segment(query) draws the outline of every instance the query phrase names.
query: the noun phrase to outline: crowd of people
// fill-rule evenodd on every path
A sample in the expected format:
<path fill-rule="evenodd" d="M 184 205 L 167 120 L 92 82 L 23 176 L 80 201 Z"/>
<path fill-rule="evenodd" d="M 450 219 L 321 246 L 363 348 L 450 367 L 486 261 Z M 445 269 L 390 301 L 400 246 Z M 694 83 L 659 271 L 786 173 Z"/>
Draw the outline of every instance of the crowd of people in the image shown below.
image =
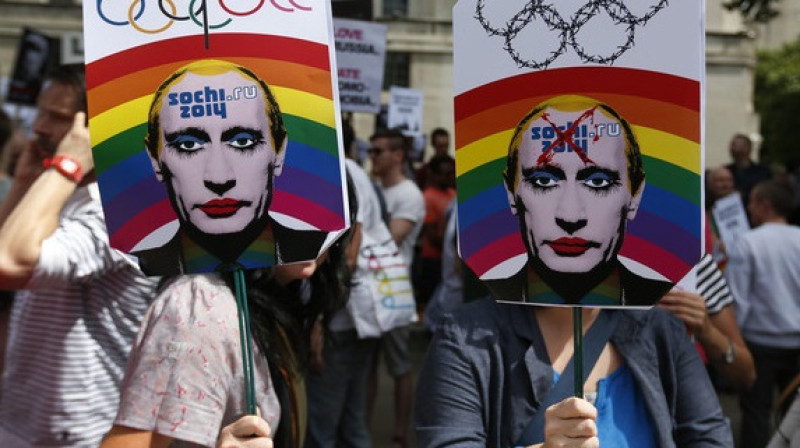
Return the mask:
<path fill-rule="evenodd" d="M 586 201 L 604 202 L 611 221 L 602 257 L 588 260 L 584 271 L 620 276 L 616 291 L 631 305 L 665 294 L 653 310 L 582 309 L 588 353 L 595 354 L 585 373 L 583 397 L 575 397 L 564 385 L 572 375 L 572 312 L 567 307 L 527 307 L 498 303 L 490 296 L 468 301 L 466 269 L 457 253 L 455 169 L 449 132 L 441 127 L 430 133 L 431 153 L 426 162 L 409 160 L 410 140 L 399 131 L 380 129 L 368 138 L 368 160 L 357 160 L 357 138 L 346 119 L 343 131 L 351 227 L 316 259 L 247 271 L 245 278 L 254 357 L 253 372 L 241 363 L 237 283 L 230 271 L 184 276 L 184 258 L 168 262 L 172 276 L 148 278 L 132 258 L 110 247 L 94 171 L 86 112 L 85 78 L 81 67 L 65 66 L 50 72 L 40 94 L 30 140 L 8 118 L 0 115 L 0 137 L 4 146 L 0 214 L 0 301 L 3 358 L 0 394 L 0 447 L 129 447 L 204 446 L 215 447 L 369 447 L 381 364 L 394 382 L 392 433 L 378 446 L 539 446 L 732 447 L 734 438 L 717 396 L 719 390 L 739 392 L 742 415 L 740 447 L 798 447 L 800 438 L 800 229 L 796 226 L 798 185 L 753 161 L 751 139 L 737 133 L 729 145 L 733 163 L 707 171 L 707 251 L 695 268 L 696 288 L 675 288 L 634 278 L 621 270 L 616 258 L 627 221 L 635 215 L 644 180 L 634 136 L 623 134 L 601 140 L 604 150 L 588 162 L 570 152 L 555 154 L 545 161 L 517 138 L 509 145 L 505 181 L 511 209 L 518 216 L 531 264 L 522 270 L 525 287 L 562 270 L 563 246 L 551 254 L 538 250 L 541 228 L 572 234 L 587 225 L 582 208 L 547 207 L 542 198 L 560 182 L 586 187 Z M 147 144 L 159 180 L 167 184 L 184 230 L 192 234 L 212 233 L 188 209 L 181 215 L 185 194 L 180 179 L 219 159 L 185 125 L 165 115 L 166 105 L 154 100 Z M 369 335 L 358 322 L 374 305 L 363 250 L 365 242 L 387 244 L 400 256 L 416 302 L 414 319 Z M 253 157 L 256 145 L 267 147 L 264 172 L 279 176 L 286 135 L 267 85 L 247 114 L 260 120 L 233 136 L 236 157 Z M 713 202 L 738 193 L 752 227 L 728 247 L 714 231 Z M 548 103 L 536 107 L 517 127 L 522 136 L 542 118 L 569 121 L 583 110 L 602 110 L 598 119 L 629 129 L 625 120 L 604 104 L 585 104 L 581 110 Z M 428 352 L 416 379 L 409 354 L 412 324 L 427 327 Z M 569 284 L 553 289 L 572 304 L 593 288 L 578 275 L 561 275 Z M 259 223 L 256 234 L 271 228 L 266 212 L 270 191 L 259 188 L 264 207 L 239 227 Z M 220 76 L 257 83 L 242 67 L 226 67 Z M 233 188 L 236 179 L 202 179 L 210 191 Z M 254 380 L 256 416 L 249 415 L 244 382 Z M 181 73 L 163 86 L 164 92 L 197 80 Z M 166 262 L 162 254 L 141 254 L 147 267 Z M 216 237 L 220 260 L 232 245 Z M 188 152 L 198 167 L 180 171 Z M 292 253 L 292 240 L 283 240 L 279 253 Z M 241 168 L 258 165 L 250 158 Z M 542 221 L 553 214 L 554 226 Z"/>

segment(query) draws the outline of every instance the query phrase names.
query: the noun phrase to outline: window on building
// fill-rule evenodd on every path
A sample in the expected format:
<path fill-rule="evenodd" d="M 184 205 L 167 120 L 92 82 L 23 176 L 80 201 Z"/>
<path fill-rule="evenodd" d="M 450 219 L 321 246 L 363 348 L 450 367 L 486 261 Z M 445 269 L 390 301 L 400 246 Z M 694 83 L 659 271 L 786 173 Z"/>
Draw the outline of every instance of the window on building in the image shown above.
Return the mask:
<path fill-rule="evenodd" d="M 410 53 L 400 52 L 387 52 L 385 65 L 383 90 L 388 90 L 390 86 L 410 87 Z"/>
<path fill-rule="evenodd" d="M 332 0 L 332 16 L 337 17 L 364 20 L 368 21 L 373 19 L 373 11 L 372 0 Z"/>
<path fill-rule="evenodd" d="M 383 6 L 382 15 L 385 17 L 406 17 L 408 10 L 408 4 L 407 0 L 383 0 Z"/>

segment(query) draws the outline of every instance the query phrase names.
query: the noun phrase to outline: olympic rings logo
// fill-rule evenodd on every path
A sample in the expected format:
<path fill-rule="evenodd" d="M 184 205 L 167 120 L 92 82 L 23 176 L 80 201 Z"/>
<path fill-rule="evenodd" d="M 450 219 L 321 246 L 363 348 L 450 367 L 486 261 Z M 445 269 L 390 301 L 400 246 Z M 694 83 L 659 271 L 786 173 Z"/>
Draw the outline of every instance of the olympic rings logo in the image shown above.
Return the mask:
<path fill-rule="evenodd" d="M 538 70 L 545 69 L 571 47 L 584 62 L 610 64 L 634 46 L 637 27 L 643 26 L 660 11 L 668 6 L 668 0 L 660 0 L 638 16 L 632 13 L 624 3 L 624 0 L 591 0 L 579 8 L 568 20 L 564 20 L 553 4 L 547 4 L 542 0 L 532 0 L 520 11 L 515 14 L 502 25 L 496 26 L 490 23 L 485 14 L 486 0 L 477 0 L 475 17 L 489 36 L 500 36 L 504 38 L 503 48 L 519 66 Z M 591 19 L 598 16 L 603 10 L 615 25 L 625 27 L 625 41 L 608 54 L 590 54 L 578 41 L 578 33 Z M 517 41 L 521 31 L 536 20 L 541 20 L 549 30 L 558 34 L 558 40 L 554 48 L 549 49 L 549 55 L 538 60 L 534 58 L 524 58 L 518 49 L 519 44 Z"/>
<path fill-rule="evenodd" d="M 96 0 L 97 10 L 100 19 L 113 26 L 130 26 L 141 33 L 150 34 L 156 34 L 166 31 L 176 22 L 191 21 L 205 30 L 225 28 L 233 21 L 233 17 L 244 17 L 254 15 L 265 7 L 266 0 L 257 0 L 257 4 L 248 10 L 236 10 L 226 4 L 231 0 L 189 0 L 187 11 L 180 15 L 174 0 L 150 0 L 149 4 L 157 3 L 157 14 L 163 17 L 164 25 L 155 27 L 146 27 L 140 24 L 147 7 L 146 0 L 132 0 L 128 7 L 125 19 L 112 19 L 106 13 L 103 6 L 104 0 Z M 275 9 L 284 13 L 304 12 L 311 11 L 312 7 L 299 4 L 297 0 L 285 0 L 286 4 L 282 4 L 277 0 L 269 0 L 270 5 Z M 223 12 L 231 17 L 227 17 L 211 25 L 208 20 L 209 11 L 208 2 L 216 2 Z"/>

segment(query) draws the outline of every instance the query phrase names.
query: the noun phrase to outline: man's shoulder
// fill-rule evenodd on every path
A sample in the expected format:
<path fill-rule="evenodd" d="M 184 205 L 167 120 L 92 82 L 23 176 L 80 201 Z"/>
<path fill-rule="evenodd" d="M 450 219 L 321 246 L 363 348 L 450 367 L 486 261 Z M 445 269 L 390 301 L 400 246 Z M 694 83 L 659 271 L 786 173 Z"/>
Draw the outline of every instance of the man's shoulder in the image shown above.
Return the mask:
<path fill-rule="evenodd" d="M 370 182 L 369 177 L 363 167 L 354 161 L 350 159 L 345 159 L 346 168 L 351 176 L 354 178 L 354 182 L 358 177 L 358 181 L 365 181 Z"/>
<path fill-rule="evenodd" d="M 760 163 L 753 162 L 749 167 L 749 171 L 762 177 L 766 177 L 767 179 L 772 177 L 772 172 L 770 168 Z"/>
<path fill-rule="evenodd" d="M 794 225 L 784 224 L 763 224 L 744 233 L 736 244 L 749 245 L 755 250 L 763 250 L 762 247 L 768 245 L 785 246 L 783 245 L 794 246 L 800 239 L 800 227 Z"/>
<path fill-rule="evenodd" d="M 410 215 L 414 215 L 418 219 L 424 218 L 424 198 L 422 193 L 413 181 L 406 179 L 396 185 L 383 190 L 389 212 L 393 216 L 400 210 L 403 214 L 402 218 L 411 219 Z"/>
<path fill-rule="evenodd" d="M 347 159 L 347 171 L 350 175 L 359 198 L 368 198 L 368 200 L 378 200 L 376 199 L 371 199 L 376 196 L 375 189 L 375 185 L 361 166 L 351 160 Z"/>
<path fill-rule="evenodd" d="M 421 198 L 422 192 L 415 182 L 409 179 L 405 178 L 400 182 L 393 186 L 385 189 L 386 193 L 387 192 L 406 195 L 406 194 L 417 195 Z"/>
<path fill-rule="evenodd" d="M 409 201 L 413 201 L 421 203 L 424 203 L 424 199 L 423 194 L 419 187 L 416 184 L 416 183 L 408 179 L 401 183 L 404 185 L 402 192 L 407 196 Z"/>

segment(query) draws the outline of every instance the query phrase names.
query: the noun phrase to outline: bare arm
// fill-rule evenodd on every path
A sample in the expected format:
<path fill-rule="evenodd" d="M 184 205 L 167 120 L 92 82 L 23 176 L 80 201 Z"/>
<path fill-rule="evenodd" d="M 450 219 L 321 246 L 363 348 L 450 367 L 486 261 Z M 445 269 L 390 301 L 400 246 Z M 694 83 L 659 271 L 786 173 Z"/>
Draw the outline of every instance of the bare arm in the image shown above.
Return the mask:
<path fill-rule="evenodd" d="M 217 443 L 217 448 L 273 448 L 269 424 L 261 417 L 259 412 L 259 416 L 247 415 L 222 428 Z M 171 444 L 173 438 L 148 430 L 142 430 L 114 424 L 102 442 L 99 448 L 166 448 Z"/>
<path fill-rule="evenodd" d="M 732 306 L 726 306 L 718 313 L 713 316 L 708 315 L 703 296 L 687 291 L 671 290 L 661 301 L 658 305 L 674 314 L 686 324 L 703 347 L 710 360 L 721 374 L 725 375 L 739 390 L 747 389 L 755 380 L 755 371 L 753 359 L 743 339 L 736 323 Z M 734 360 L 730 365 L 723 362 L 729 346 L 729 342 L 733 345 L 734 355 Z"/>
<path fill-rule="evenodd" d="M 41 165 L 43 157 L 32 145 L 27 147 L 20 157 L 14 182 L 9 199 L 0 208 L 0 269 L 0 289 L 20 289 L 26 285 L 38 261 L 41 250 L 42 242 L 54 232 L 58 225 L 60 211 L 76 187 L 75 183 L 53 169 L 42 171 Z M 84 123 L 86 116 L 82 113 L 77 113 L 72 128 L 59 145 L 56 154 L 71 156 L 80 162 L 85 173 L 93 168 L 88 130 Z"/>
<path fill-rule="evenodd" d="M 165 448 L 172 442 L 172 438 L 150 431 L 136 429 L 118 425 L 114 425 L 104 439 L 99 448 Z"/>
<path fill-rule="evenodd" d="M 727 377 L 739 391 L 747 390 L 756 381 L 756 372 L 752 355 L 744 341 L 736 321 L 732 306 L 726 306 L 718 313 L 710 317 L 712 327 L 728 339 L 723 339 L 717 336 L 711 335 L 697 336 L 701 343 L 719 372 Z M 733 363 L 728 364 L 719 361 L 724 358 L 724 354 L 728 347 L 728 341 L 733 345 L 734 357 Z M 722 339 L 723 344 L 719 343 Z"/>
<path fill-rule="evenodd" d="M 414 226 L 414 222 L 408 219 L 398 218 L 400 219 L 392 219 L 389 223 L 389 229 L 393 239 L 399 248 L 401 246 L 406 238 L 411 232 Z"/>

